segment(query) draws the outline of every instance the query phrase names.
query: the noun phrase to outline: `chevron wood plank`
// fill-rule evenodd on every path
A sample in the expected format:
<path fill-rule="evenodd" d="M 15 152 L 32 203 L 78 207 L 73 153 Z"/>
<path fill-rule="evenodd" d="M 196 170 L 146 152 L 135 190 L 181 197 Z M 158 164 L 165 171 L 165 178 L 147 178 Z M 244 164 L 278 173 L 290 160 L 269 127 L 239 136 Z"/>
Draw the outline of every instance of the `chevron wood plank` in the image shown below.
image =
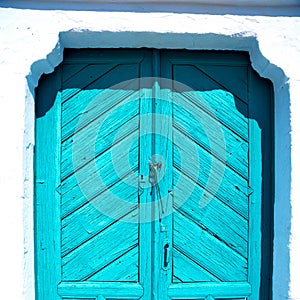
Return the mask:
<path fill-rule="evenodd" d="M 248 219 L 248 182 L 220 161 L 212 158 L 211 154 L 207 152 L 200 147 L 196 147 L 197 152 L 193 151 L 194 144 L 191 144 L 191 141 L 185 135 L 178 131 L 174 132 L 174 141 L 175 145 L 179 150 L 174 152 L 174 166 L 179 170 L 210 192 L 218 198 L 235 210 L 245 218 Z M 195 162 L 195 155 L 199 155 L 200 162 L 199 166 L 193 167 L 193 162 Z M 189 162 L 189 165 L 181 163 L 181 156 L 185 156 L 185 160 Z"/>
<path fill-rule="evenodd" d="M 173 239 L 174 247 L 189 257 L 222 281 L 242 281 L 247 279 L 247 260 L 228 247 L 227 245 L 214 237 L 204 229 L 198 226 L 193 222 L 178 212 L 175 212 L 174 217 L 174 235 Z"/>

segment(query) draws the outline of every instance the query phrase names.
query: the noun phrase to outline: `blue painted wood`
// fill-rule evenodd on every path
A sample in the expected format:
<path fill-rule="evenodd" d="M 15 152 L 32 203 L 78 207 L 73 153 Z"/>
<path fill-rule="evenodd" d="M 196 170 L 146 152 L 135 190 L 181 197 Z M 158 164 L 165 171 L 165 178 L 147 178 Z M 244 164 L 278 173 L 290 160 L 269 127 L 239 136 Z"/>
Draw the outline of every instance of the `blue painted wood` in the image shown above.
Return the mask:
<path fill-rule="evenodd" d="M 57 289 L 59 295 L 62 295 L 67 298 L 72 297 L 78 298 L 87 297 L 97 297 L 100 295 L 105 299 L 131 299 L 136 300 L 141 298 L 143 294 L 143 287 L 136 283 L 130 283 L 124 282 L 120 283 L 112 282 L 97 282 L 93 283 L 89 282 L 63 282 L 58 285 Z"/>
<path fill-rule="evenodd" d="M 173 265 L 174 263 L 173 270 L 173 281 L 174 283 L 181 282 L 202 282 L 219 281 L 219 279 L 205 269 L 200 266 L 190 258 L 185 255 L 177 249 L 173 249 Z M 184 268 L 183 268 L 179 266 L 184 266 Z"/>
<path fill-rule="evenodd" d="M 96 300 L 96 298 L 62 298 L 62 300 Z"/>
<path fill-rule="evenodd" d="M 131 96 L 137 91 L 137 86 L 127 86 L 109 89 L 116 83 L 116 79 L 122 81 L 137 77 L 142 67 L 137 63 L 127 64 L 123 62 L 115 66 L 97 65 L 93 70 L 102 69 L 94 74 L 88 71 L 88 67 L 77 72 L 76 76 L 66 82 L 66 95 L 63 99 L 62 116 L 63 123 L 62 132 L 63 137 L 70 141 L 64 149 L 63 162 L 70 160 L 71 150 L 74 157 L 73 141 L 84 144 L 86 139 L 93 139 L 95 134 L 95 127 L 99 128 L 94 151 L 96 159 L 97 171 L 90 173 L 94 161 L 82 155 L 83 159 L 77 166 L 84 175 L 79 182 L 70 163 L 65 164 L 62 175 L 62 201 L 67 204 L 66 209 L 67 217 L 62 220 L 68 220 L 68 226 L 63 228 L 62 233 L 63 241 L 68 253 L 62 257 L 62 273 L 64 281 L 104 281 L 113 282 L 132 281 L 145 283 L 145 264 L 139 260 L 140 253 L 144 251 L 148 252 L 148 246 L 141 248 L 141 239 L 145 238 L 138 223 L 139 209 L 132 210 L 138 203 L 138 192 L 136 175 L 140 168 L 138 157 L 139 150 L 138 143 L 131 143 L 139 140 L 139 121 L 137 114 L 141 107 L 136 95 Z M 116 213 L 116 208 L 121 210 L 117 214 L 120 220 L 116 221 L 104 216 L 97 208 L 104 200 L 112 207 L 105 206 Z M 115 207 L 114 203 L 110 199 L 111 192 L 132 204 L 126 210 L 119 206 Z M 91 116 L 86 122 L 81 122 L 78 128 L 77 121 L 78 117 L 83 111 L 85 102 L 89 105 L 88 112 Z M 81 73 L 84 78 L 87 71 L 90 76 L 93 83 L 82 82 L 78 79 Z M 100 175 L 105 185 L 96 187 L 93 183 L 99 175 L 98 170 L 100 170 Z M 123 149 L 130 149 L 130 154 L 133 164 L 124 164 L 127 160 L 128 153 Z M 126 128 L 120 137 L 115 140 L 115 134 L 122 128 Z M 118 174 L 112 171 L 116 165 L 121 166 Z M 122 214 L 126 217 L 128 221 L 134 223 L 123 223 Z M 81 193 L 82 184 L 90 188 Z M 75 232 L 78 222 L 83 229 Z M 96 98 L 94 106 L 88 104 Z M 81 231 L 80 239 L 75 237 Z M 77 88 L 82 84 L 82 88 L 77 92 Z M 77 151 L 85 151 L 84 146 Z M 76 206 L 68 204 L 76 202 Z M 127 184 L 122 183 L 126 180 Z"/>
<path fill-rule="evenodd" d="M 35 201 L 34 205 L 35 231 L 35 271 L 36 275 L 35 282 L 37 299 L 61 299 L 57 295 L 57 286 L 61 281 L 61 273 L 60 268 L 61 264 L 60 245 L 61 241 L 60 234 L 60 196 L 59 192 L 60 180 L 58 175 L 54 170 L 59 170 L 60 160 L 60 131 L 61 123 L 60 116 L 61 94 L 60 89 L 61 67 L 58 67 L 54 73 L 42 79 L 37 92 L 36 115 L 36 131 L 35 136 L 36 140 L 35 149 Z"/>
<path fill-rule="evenodd" d="M 105 230 L 104 230 L 97 235 L 79 246 L 71 252 L 62 258 L 62 277 L 64 281 L 79 281 L 86 280 L 91 277 L 100 270 L 106 267 L 114 261 L 129 251 L 135 248 L 138 244 L 137 225 L 135 224 L 125 223 L 118 221 Z M 137 255 L 132 261 L 132 263 L 137 264 Z M 135 214 L 132 219 L 137 218 Z M 110 280 L 109 276 L 106 280 Z"/>
<path fill-rule="evenodd" d="M 139 90 L 140 112 L 139 127 L 140 131 L 139 144 L 140 169 L 139 176 L 139 193 L 140 215 L 140 220 L 148 220 L 148 222 L 140 222 L 140 249 L 141 249 L 139 257 L 140 269 L 139 279 L 143 289 L 143 293 L 142 300 L 148 300 L 152 299 L 153 283 L 153 267 L 152 260 L 153 262 L 152 239 L 152 224 L 149 220 L 149 216 L 151 216 L 153 209 L 152 203 L 153 198 L 152 191 L 148 184 L 149 168 L 149 158 L 151 158 L 152 152 L 152 136 L 149 132 L 153 125 L 153 119 L 149 118 L 143 119 L 143 117 L 153 111 L 152 91 L 152 87 L 141 85 Z M 149 55 L 145 55 L 143 65 L 142 63 L 140 73 L 141 77 L 150 77 L 152 74 L 152 54 L 150 51 Z"/>
<path fill-rule="evenodd" d="M 171 117 L 173 114 L 173 108 L 170 96 L 170 90 L 171 86 L 160 80 L 161 66 L 164 62 L 160 58 L 160 54 L 158 50 L 154 50 L 153 54 L 154 76 L 155 78 L 153 88 L 154 100 L 153 98 L 154 106 L 154 124 L 153 150 L 153 154 L 164 159 L 158 158 L 156 162 L 161 163 L 161 169 L 157 172 L 163 172 L 164 174 L 157 183 L 154 196 L 155 210 L 154 214 L 155 220 L 153 223 L 153 268 L 153 289 L 152 291 L 154 299 L 169 300 L 167 293 L 168 287 L 171 283 L 172 279 L 172 267 L 170 257 L 172 254 L 172 217 L 170 213 L 172 210 L 172 204 L 173 174 L 172 170 L 173 150 L 172 143 L 173 136 L 172 131 L 173 121 Z"/>
<path fill-rule="evenodd" d="M 139 285 L 129 285 L 123 288 L 123 282 L 140 282 L 144 289 L 150 291 L 150 266 L 144 258 L 150 256 L 150 225 L 140 225 L 137 221 L 139 217 L 138 202 L 137 176 L 140 166 L 138 159 L 140 147 L 131 141 L 139 139 L 139 119 L 138 114 L 141 109 L 139 99 L 136 95 L 136 86 L 125 85 L 124 93 L 121 86 L 118 91 L 107 88 L 119 81 L 131 79 L 148 72 L 147 51 L 132 54 L 124 50 L 124 57 L 120 58 L 108 53 L 98 62 L 91 58 L 84 63 L 77 64 L 67 53 L 62 73 L 52 75 L 57 84 L 45 81 L 45 88 L 40 88 L 39 105 L 44 106 L 42 96 L 49 94 L 48 89 L 62 90 L 58 99 L 45 99 L 56 104 L 51 107 L 50 114 L 43 106 L 37 112 L 43 116 L 37 119 L 38 131 L 37 174 L 40 178 L 36 185 L 37 195 L 37 212 L 39 213 L 37 241 L 41 246 L 37 248 L 38 257 L 37 293 L 39 299 L 72 299 L 100 299 L 126 297 L 132 299 L 140 299 Z M 74 139 L 77 144 L 82 144 L 82 151 L 95 132 L 94 127 L 99 125 L 99 119 L 104 122 L 95 144 L 96 163 L 106 183 L 110 190 L 92 185 L 89 190 L 82 191 L 80 187 L 91 182 L 99 175 L 92 171 L 90 166 L 94 161 L 88 160 L 77 161 L 77 168 L 74 170 Z M 71 286 L 72 293 L 59 287 L 59 294 L 56 293 L 58 282 L 70 282 L 109 282 L 105 288 L 93 293 L 93 286 L 85 286 L 79 292 L 76 287 Z M 80 116 L 95 97 L 100 97 L 96 104 L 89 112 L 94 118 L 85 123 L 78 123 Z M 114 220 L 102 214 L 97 208 L 104 200 L 112 207 L 108 207 L 120 220 Z M 120 196 L 130 204 L 125 207 L 116 206 L 109 201 L 110 192 Z M 130 149 L 131 165 L 121 168 L 127 157 L 123 149 Z M 124 126 L 128 129 L 117 139 L 113 139 L 113 134 Z M 112 176 L 113 163 L 120 166 L 121 174 Z M 79 168 L 83 171 L 80 181 L 75 173 Z M 49 205 L 44 204 L 40 195 L 47 198 L 48 193 Z M 45 163 L 53 170 L 60 171 L 53 174 L 45 167 Z M 39 182 L 50 191 L 40 190 Z M 50 153 L 41 147 L 49 144 Z M 48 171 L 49 176 L 43 180 L 42 174 Z M 50 137 L 45 135 L 45 128 L 49 128 Z M 111 151 L 114 151 L 115 161 L 111 161 Z M 52 132 L 50 128 L 54 129 L 53 124 L 58 128 Z M 55 251 L 51 248 L 54 239 Z M 55 218 L 55 229 L 51 217 Z M 51 267 L 47 268 L 45 263 L 50 263 Z M 121 218 L 127 218 L 127 222 L 123 222 Z M 147 293 L 142 299 L 148 299 Z M 44 220 L 46 213 L 49 218 Z M 50 228 L 45 232 L 44 227 Z M 46 118 L 42 113 L 46 111 Z M 76 155 L 81 156 L 79 151 Z M 122 183 L 125 179 L 127 184 Z M 60 100 L 62 94 L 62 105 Z M 54 202 L 55 197 L 59 199 Z"/>
<path fill-rule="evenodd" d="M 205 283 L 182 283 L 172 284 L 169 288 L 168 294 L 171 299 L 192 299 L 190 300 L 202 299 L 209 295 L 214 295 L 215 298 L 220 299 L 224 298 L 233 300 L 237 298 L 241 298 L 243 299 L 251 295 L 251 285 L 246 282 L 235 282 L 231 283 L 227 282 L 213 283 L 209 282 Z"/>
<path fill-rule="evenodd" d="M 176 250 L 173 260 L 173 282 L 172 291 L 175 298 L 198 299 L 201 295 L 193 293 L 190 283 L 198 281 L 205 292 L 215 298 L 230 298 L 265 299 L 269 298 L 268 290 L 270 286 L 267 277 L 260 277 L 260 267 L 264 268 L 266 276 L 268 270 L 262 259 L 262 220 L 267 220 L 266 207 L 272 211 L 272 204 L 266 205 L 272 201 L 272 170 L 272 157 L 267 157 L 266 149 L 271 152 L 272 138 L 272 107 L 270 85 L 255 74 L 249 65 L 248 59 L 241 54 L 232 62 L 233 54 L 225 52 L 223 56 L 215 53 L 205 53 L 173 51 L 165 51 L 162 58 L 167 60 L 162 75 L 176 81 L 174 84 L 176 92 L 181 91 L 179 98 L 175 96 L 175 104 L 173 112 L 174 125 L 173 129 L 175 180 L 184 179 L 182 186 L 175 189 L 174 202 L 177 211 L 173 215 L 173 246 Z M 207 133 L 202 129 L 210 126 L 209 117 L 218 120 L 223 132 L 226 149 L 226 161 L 222 160 L 222 142 L 213 144 L 218 146 L 211 150 Z M 235 282 L 250 283 L 251 292 L 236 294 L 232 291 L 228 296 L 226 289 L 206 290 L 204 281 L 223 281 L 233 286 Z M 208 175 L 215 180 L 209 169 L 214 156 L 219 159 L 220 169 L 224 163 L 224 173 L 222 181 L 217 191 L 211 191 L 206 184 Z M 212 199 L 205 208 L 198 207 L 200 197 L 208 193 Z M 200 158 L 201 169 L 198 175 L 192 167 L 195 160 L 195 146 Z M 196 189 L 182 207 L 181 205 L 187 195 L 185 191 L 191 189 L 194 184 Z M 191 163 L 190 167 L 182 166 L 183 154 Z M 268 178 L 265 186 L 261 176 L 263 172 Z M 212 276 L 203 278 L 203 270 Z M 187 275 L 188 270 L 194 274 L 194 279 Z M 222 251 L 214 242 L 223 244 Z M 269 251 L 271 242 L 265 242 Z M 181 87 L 182 82 L 190 87 Z M 270 236 L 265 240 L 271 241 Z M 269 139 L 265 140 L 268 133 Z M 268 116 L 264 117 L 265 112 Z"/>
<path fill-rule="evenodd" d="M 179 179 L 179 176 L 183 176 L 181 178 L 183 183 L 181 187 L 178 187 L 178 192 L 174 200 L 174 207 L 185 216 L 191 219 L 202 228 L 205 228 L 210 231 L 213 236 L 216 236 L 222 241 L 241 255 L 246 258 L 248 249 L 248 221 L 230 207 L 222 202 L 218 198 L 214 197 L 210 204 L 203 208 L 200 208 L 199 204 L 199 200 L 203 195 L 203 193 L 207 193 L 204 188 L 199 187 L 197 184 L 184 175 L 175 170 L 174 174 L 175 180 Z M 194 189 L 188 200 L 181 207 L 180 205 L 183 201 L 183 195 L 187 186 L 194 187 Z"/>
<path fill-rule="evenodd" d="M 249 300 L 268 299 L 270 294 L 271 248 L 273 170 L 272 165 L 272 96 L 270 84 L 261 79 L 250 67 L 248 58 L 242 53 L 151 50 L 89 50 L 67 51 L 62 65 L 51 75 L 45 77 L 38 88 L 37 103 L 35 174 L 36 178 L 35 220 L 36 236 L 36 290 L 38 299 L 134 299 L 149 300 L 186 299 Z M 86 147 L 95 137 L 94 158 L 84 156 Z M 109 88 L 120 81 L 155 76 L 155 80 L 125 82 L 116 88 Z M 220 125 L 223 136 L 210 137 L 214 121 Z M 129 205 L 115 205 L 110 194 L 121 196 Z M 117 220 L 96 209 L 104 203 Z M 106 186 L 95 184 L 99 172 L 92 167 L 95 162 Z M 154 169 L 159 180 L 149 185 L 148 177 Z M 222 181 L 218 183 L 218 170 L 223 170 Z M 165 77 L 176 81 L 169 82 L 158 78 Z M 85 113 L 90 117 L 79 123 Z M 218 167 L 211 173 L 212 162 Z M 74 155 L 81 158 L 74 164 Z M 210 184 L 219 185 L 216 191 Z M 87 106 L 96 98 L 95 105 Z M 82 146 L 76 148 L 73 141 Z M 114 173 L 116 165 L 119 171 Z M 80 171 L 80 179 L 76 174 Z"/>
<path fill-rule="evenodd" d="M 272 275 L 271 277 L 273 260 L 272 259 L 273 225 L 273 192 L 274 188 L 273 163 L 273 140 L 269 138 L 274 136 L 273 125 L 273 93 L 271 81 L 262 80 L 256 72 L 252 68 L 248 68 L 249 95 L 248 96 L 250 105 L 249 114 L 249 135 L 252 140 L 249 153 L 249 162 L 252 167 L 249 171 L 249 185 L 253 191 L 249 198 L 250 206 L 249 231 L 254 233 L 249 238 L 249 279 L 252 283 L 252 294 L 249 300 L 271 298 L 272 292 Z M 264 278 L 264 289 L 262 286 L 261 278 Z M 261 219 L 257 220 L 256 215 L 260 215 Z M 260 264 L 255 263 L 259 260 Z"/>
<path fill-rule="evenodd" d="M 138 126 L 138 121 L 139 105 L 132 105 L 132 103 L 125 103 L 116 111 L 109 110 L 105 113 L 101 115 L 104 120 L 109 117 L 106 121 L 102 129 L 97 136 L 96 144 L 95 149 L 95 157 L 106 151 L 111 147 L 112 143 L 116 143 L 120 140 L 124 138 L 124 136 L 120 136 L 117 140 L 115 134 L 123 125 L 130 123 L 130 127 L 126 126 L 128 131 L 123 133 L 127 135 L 137 130 Z M 74 149 L 73 146 L 74 137 L 78 143 L 84 143 L 86 140 L 94 138 L 94 126 L 98 126 L 94 122 L 99 122 L 99 118 L 96 121 L 92 122 L 82 129 L 85 133 L 79 135 L 78 133 L 71 136 L 65 141 L 62 144 L 62 152 L 61 173 L 62 179 L 64 179 L 72 174 L 73 169 L 72 166 L 72 157 Z M 78 168 L 86 164 L 88 162 L 83 160 L 84 161 L 79 162 L 76 164 Z M 108 101 L 110 106 L 114 107 L 115 104 Z M 107 103 L 104 104 L 108 105 Z"/>
<path fill-rule="evenodd" d="M 223 139 L 217 140 L 216 138 L 214 145 L 210 145 L 212 141 L 208 138 L 207 134 L 215 121 L 214 118 L 217 118 L 218 124 L 224 135 L 226 146 L 224 150 L 226 151 L 226 164 L 246 179 L 248 178 L 248 142 L 242 138 L 233 130 L 227 127 L 227 123 L 237 123 L 236 120 L 240 116 L 239 112 L 231 113 L 229 112 L 228 107 L 232 111 L 235 105 L 233 96 L 227 92 L 218 90 L 204 93 L 202 92 L 187 92 L 174 95 L 174 127 L 184 133 L 186 136 L 194 141 L 210 153 L 222 160 L 222 156 L 224 144 Z M 228 104 L 222 113 L 223 119 L 228 119 L 224 122 L 216 115 L 212 116 L 201 109 L 201 103 L 203 98 L 207 105 L 212 105 L 216 97 L 220 103 L 222 101 Z M 200 125 L 198 120 L 202 120 Z"/>
<path fill-rule="evenodd" d="M 210 172 L 212 160 L 211 154 L 196 145 L 190 143 L 189 139 L 179 131 L 174 130 L 174 147 L 179 147 L 182 156 L 184 155 L 187 161 L 193 161 L 194 152 L 192 146 L 195 146 L 200 159 L 200 174 L 195 174 L 194 169 L 189 166 L 191 165 L 182 165 L 179 152 L 174 150 L 174 159 L 173 164 L 175 168 L 179 170 L 193 181 L 199 184 L 200 186 L 205 187 L 207 192 L 214 193 L 216 197 L 236 211 L 246 219 L 248 218 L 248 201 L 247 197 L 248 193 L 248 185 L 247 180 L 240 176 L 221 162 L 222 161 L 215 161 L 216 169 L 222 170 L 224 167 L 224 173 L 221 181 L 219 178 L 218 173 Z M 214 183 L 206 187 L 209 178 Z M 215 186 L 219 186 L 217 190 L 214 189 Z M 200 196 L 198 201 L 201 201 Z"/>
<path fill-rule="evenodd" d="M 195 223 L 178 212 L 175 212 L 174 217 L 174 242 L 173 246 L 188 257 L 201 266 L 210 273 L 221 280 L 226 282 L 235 281 L 242 281 L 247 279 L 247 260 L 232 249 L 221 240 L 214 236 L 206 229 L 196 225 Z M 177 267 L 180 268 L 185 268 L 185 264 Z"/>
<path fill-rule="evenodd" d="M 110 281 L 125 282 L 138 282 L 139 271 L 138 268 L 138 263 L 135 258 L 138 257 L 138 247 L 136 247 L 126 253 L 115 260 L 107 266 L 89 278 L 89 281 L 94 281 L 98 282 L 105 281 L 109 278 Z"/>

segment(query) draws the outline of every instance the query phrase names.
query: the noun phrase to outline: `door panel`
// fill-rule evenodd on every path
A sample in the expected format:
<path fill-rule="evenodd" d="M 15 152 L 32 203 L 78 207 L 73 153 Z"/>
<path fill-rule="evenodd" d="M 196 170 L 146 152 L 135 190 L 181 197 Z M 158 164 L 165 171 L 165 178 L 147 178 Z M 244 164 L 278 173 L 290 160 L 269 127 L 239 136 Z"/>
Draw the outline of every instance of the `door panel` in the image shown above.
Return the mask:
<path fill-rule="evenodd" d="M 200 64 L 195 65 L 187 64 L 184 59 L 178 60 L 172 66 L 172 80 L 177 81 L 182 81 L 196 89 L 196 91 L 184 91 L 184 97 L 179 96 L 175 98 L 174 119 L 176 123 L 173 130 L 174 136 L 174 145 L 181 148 L 182 155 L 188 156 L 189 161 L 193 162 L 193 156 L 188 145 L 193 142 L 200 159 L 200 167 L 198 177 L 193 177 L 190 171 L 198 166 L 191 166 L 187 170 L 181 169 L 177 176 L 185 175 L 186 183 L 197 187 L 202 193 L 197 191 L 186 201 L 182 207 L 176 207 L 176 211 L 173 215 L 173 245 L 179 255 L 199 266 L 201 271 L 204 270 L 219 281 L 247 281 L 247 269 L 248 213 L 248 199 L 247 195 L 248 183 L 248 120 L 236 107 L 233 92 L 243 96 L 247 100 L 246 69 L 241 67 L 233 72 L 230 67 L 218 66 L 205 66 L 203 71 Z M 213 156 L 218 159 L 219 170 L 225 169 L 222 175 L 222 181 L 219 185 L 211 170 Z M 211 150 L 212 138 L 207 128 L 214 126 L 217 121 L 222 133 Z M 231 82 L 223 81 L 224 73 L 230 73 L 236 84 L 231 90 L 225 90 L 225 86 L 232 87 Z M 177 271 L 185 272 L 186 264 L 174 258 L 173 263 Z M 205 206 L 201 207 L 202 200 L 208 192 L 212 193 L 210 201 Z M 183 203 L 181 187 L 178 193 L 174 195 L 175 203 Z M 215 116 L 214 112 L 219 110 L 220 103 L 225 103 L 225 108 L 223 112 Z M 179 167 L 180 163 L 175 154 L 174 167 Z M 246 102 L 239 99 L 244 105 L 244 111 L 247 111 Z M 231 202 L 235 202 L 241 205 L 240 210 Z M 208 177 L 212 178 L 216 181 L 210 184 Z M 223 148 L 227 154 L 222 156 Z M 184 280 L 177 276 L 182 283 Z M 241 86 L 239 80 L 244 82 Z M 196 121 L 201 119 L 201 123 Z M 213 190 L 218 185 L 217 189 Z"/>
<path fill-rule="evenodd" d="M 133 299 L 150 300 L 224 300 L 255 300 L 268 298 L 268 284 L 260 274 L 271 275 L 262 259 L 262 239 L 266 237 L 265 246 L 271 247 L 271 237 L 262 226 L 269 228 L 268 218 L 272 208 L 272 170 L 272 157 L 265 154 L 272 152 L 271 97 L 270 86 L 261 80 L 251 68 L 247 57 L 244 53 L 217 52 L 175 51 L 142 49 L 138 50 L 88 50 L 66 51 L 64 62 L 54 73 L 41 81 L 37 101 L 36 190 L 36 241 L 37 291 L 38 299 L 109 300 Z M 270 117 L 265 119 L 262 110 Z"/>
<path fill-rule="evenodd" d="M 139 73 L 139 64 L 94 64 L 80 65 L 77 70 L 64 64 L 62 90 L 62 164 L 61 173 L 62 195 L 62 204 L 66 209 L 63 213 L 61 234 L 62 242 L 62 281 L 139 281 L 139 263 L 138 259 L 139 243 L 138 213 L 137 209 L 138 197 L 137 189 L 132 186 L 122 184 L 122 177 L 126 177 L 133 170 L 137 173 L 139 169 L 138 154 L 138 143 L 131 148 L 131 153 L 133 164 L 130 169 L 124 162 L 126 158 L 123 153 L 131 144 L 132 136 L 137 137 L 139 133 L 138 123 L 139 101 L 128 104 L 128 98 L 136 91 L 137 87 L 128 88 L 124 91 L 114 91 L 108 94 L 107 90 L 117 79 L 124 81 L 129 78 L 137 78 Z M 109 218 L 101 213 L 97 208 L 97 202 L 109 198 L 111 190 L 131 203 L 130 207 L 125 210 L 120 208 L 118 221 Z M 92 157 L 88 152 L 82 145 L 89 141 L 93 142 L 95 131 L 97 134 Z M 114 142 L 114 133 L 130 120 L 130 125 L 118 140 Z M 114 163 L 120 165 L 122 170 L 122 174 L 111 174 Z M 100 169 L 103 185 L 94 186 Z M 123 223 L 123 216 L 129 214 L 133 223 Z M 117 155 L 117 161 L 112 161 L 111 156 L 113 150 Z M 82 114 L 88 114 L 90 117 L 82 118 Z M 96 164 L 97 169 L 90 165 Z"/>
<path fill-rule="evenodd" d="M 179 299 L 181 294 L 193 295 L 193 299 L 198 299 L 202 293 L 210 299 L 230 298 L 259 299 L 261 291 L 257 280 L 261 269 L 260 258 L 260 217 L 255 219 L 255 214 L 260 215 L 263 188 L 261 178 L 262 168 L 267 167 L 261 162 L 262 132 L 270 132 L 270 125 L 260 123 L 258 116 L 252 113 L 252 109 L 260 105 L 258 95 L 249 94 L 249 90 L 255 91 L 257 86 L 253 79 L 257 79 L 243 54 L 235 56 L 235 61 L 231 61 L 231 53 L 224 53 L 224 56 L 213 53 L 209 56 L 195 52 L 185 53 L 178 51 L 165 51 L 162 55 L 163 65 L 162 76 L 173 80 L 173 172 L 175 185 L 173 202 L 174 210 L 172 217 L 173 250 L 172 281 L 168 294 L 173 299 Z M 183 165 L 182 159 L 183 155 L 191 163 Z M 271 99 L 268 91 L 264 97 Z M 187 190 L 193 191 L 187 194 Z"/>
<path fill-rule="evenodd" d="M 143 292 L 149 295 L 150 282 L 150 266 L 145 258 L 150 256 L 150 238 L 151 234 L 149 224 L 139 224 L 140 212 L 138 205 L 146 200 L 144 196 L 140 197 L 138 187 L 139 174 L 141 170 L 139 137 L 141 129 L 139 115 L 142 109 L 141 100 L 136 82 L 130 84 L 123 82 L 142 76 L 148 76 L 149 62 L 147 51 L 131 53 L 123 51 L 124 55 L 112 54 L 108 51 L 84 51 L 83 59 L 78 63 L 76 55 L 66 54 L 65 60 L 57 75 L 58 79 L 56 87 L 60 92 L 56 95 L 56 99 L 47 99 L 56 103 L 55 109 L 40 116 L 38 121 L 51 129 L 52 125 L 51 112 L 58 118 L 60 128 L 55 136 L 56 141 L 60 146 L 53 170 L 58 170 L 51 176 L 57 179 L 54 190 L 59 198 L 55 202 L 52 195 L 44 189 L 37 201 L 37 213 L 47 215 L 46 209 L 39 211 L 48 196 L 53 206 L 50 216 L 54 215 L 55 220 L 53 233 L 56 239 L 53 252 L 57 258 L 53 262 L 56 276 L 48 275 L 54 280 L 51 288 L 45 288 L 45 284 L 49 285 L 46 272 L 40 271 L 38 281 L 38 299 L 112 299 L 118 297 L 122 299 L 145 299 Z M 45 230 L 45 225 L 39 232 L 37 243 L 41 243 L 43 250 L 38 247 L 40 262 L 49 260 L 52 255 L 49 250 L 53 241 Z M 112 194 L 122 199 L 127 205 L 117 205 L 111 198 Z M 46 132 L 40 125 L 38 135 L 43 136 Z M 46 83 L 43 92 L 54 87 Z M 39 137 L 37 148 L 42 149 L 42 141 Z M 115 164 L 120 168 L 117 174 L 113 172 Z M 49 238 L 49 246 L 42 243 Z M 41 114 L 41 107 L 36 114 Z M 37 176 L 42 173 L 38 169 Z M 99 181 L 99 173 L 103 181 Z"/>

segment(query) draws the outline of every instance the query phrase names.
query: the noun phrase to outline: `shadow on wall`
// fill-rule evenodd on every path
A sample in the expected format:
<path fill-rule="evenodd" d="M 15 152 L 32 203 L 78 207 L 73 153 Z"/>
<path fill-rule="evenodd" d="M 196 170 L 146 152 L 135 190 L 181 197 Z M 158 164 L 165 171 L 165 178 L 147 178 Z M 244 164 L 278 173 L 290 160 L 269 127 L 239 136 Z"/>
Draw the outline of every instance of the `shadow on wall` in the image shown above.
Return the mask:
<path fill-rule="evenodd" d="M 86 30 L 72 30 L 59 33 L 59 40 L 51 53 L 47 54 L 46 59 L 42 59 L 32 64 L 30 73 L 27 77 L 28 85 L 33 96 L 39 79 L 42 74 L 49 74 L 62 62 L 64 48 L 72 48 L 76 49 L 87 48 L 142 48 L 140 47 L 151 48 L 185 49 L 206 50 L 210 49 L 221 50 L 232 50 L 245 51 L 249 52 L 252 65 L 255 70 L 261 66 L 259 72 L 260 76 L 271 79 L 275 86 L 281 87 L 283 82 L 288 80 L 280 68 L 270 63 L 266 58 L 261 55 L 256 37 L 250 36 L 248 32 L 231 35 L 232 36 L 211 33 L 203 34 L 153 33 L 155 32 L 134 32 L 130 31 L 116 32 L 104 31 L 98 32 Z"/>
<path fill-rule="evenodd" d="M 32 1 L 17 0 L 15 1 L 5 0 L 0 3 L 0 7 L 9 8 L 25 9 L 48 10 L 61 10 L 84 11 L 96 11 L 119 12 L 164 12 L 183 13 L 204 14 L 223 15 L 223 14 L 263 16 L 300 16 L 300 5 L 293 0 L 285 1 L 284 5 L 276 4 L 272 6 L 265 4 L 261 4 L 255 0 L 253 5 L 237 5 L 233 2 L 226 5 L 206 4 L 211 2 L 201 0 L 202 4 L 195 4 L 195 1 L 185 1 L 189 3 L 182 4 L 182 0 L 177 3 L 170 3 L 170 1 L 161 1 L 157 3 L 153 3 L 153 1 L 141 1 L 141 3 L 133 3 L 137 1 L 128 1 L 129 3 L 124 4 L 123 1 L 107 1 L 103 3 L 104 1 Z"/>

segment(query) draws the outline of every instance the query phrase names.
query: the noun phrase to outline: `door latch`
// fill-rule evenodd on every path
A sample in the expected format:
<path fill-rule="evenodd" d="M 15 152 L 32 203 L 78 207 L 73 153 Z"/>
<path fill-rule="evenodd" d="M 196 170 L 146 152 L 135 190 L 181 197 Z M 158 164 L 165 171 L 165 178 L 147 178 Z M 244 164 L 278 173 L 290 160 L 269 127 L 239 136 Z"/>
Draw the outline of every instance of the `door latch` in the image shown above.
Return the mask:
<path fill-rule="evenodd" d="M 169 264 L 170 258 L 170 246 L 169 242 L 167 242 L 164 244 L 163 251 L 163 266 L 162 266 L 164 270 L 167 270 Z"/>

